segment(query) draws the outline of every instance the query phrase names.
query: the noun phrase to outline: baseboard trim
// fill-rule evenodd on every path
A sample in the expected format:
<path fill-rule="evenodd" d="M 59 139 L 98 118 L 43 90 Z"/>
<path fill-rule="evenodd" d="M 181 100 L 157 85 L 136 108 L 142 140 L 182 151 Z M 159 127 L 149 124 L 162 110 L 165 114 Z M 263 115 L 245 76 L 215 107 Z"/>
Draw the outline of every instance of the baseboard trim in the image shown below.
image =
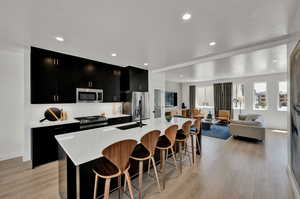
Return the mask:
<path fill-rule="evenodd" d="M 32 162 L 31 160 L 27 161 L 23 161 L 23 158 L 21 157 L 15 157 L 17 158 L 13 158 L 5 160 L 1 160 L 0 163 L 1 164 L 5 164 L 14 163 L 12 164 L 17 165 L 24 168 L 32 169 Z"/>
<path fill-rule="evenodd" d="M 23 167 L 25 168 L 32 169 L 32 161 L 30 160 L 26 161 L 23 162 Z"/>
<path fill-rule="evenodd" d="M 300 199 L 300 192 L 299 192 L 300 190 L 298 188 L 298 184 L 294 175 L 294 173 L 293 173 L 291 168 L 290 167 L 289 165 L 287 168 L 288 175 L 291 182 L 292 188 L 294 193 L 295 199 Z"/>

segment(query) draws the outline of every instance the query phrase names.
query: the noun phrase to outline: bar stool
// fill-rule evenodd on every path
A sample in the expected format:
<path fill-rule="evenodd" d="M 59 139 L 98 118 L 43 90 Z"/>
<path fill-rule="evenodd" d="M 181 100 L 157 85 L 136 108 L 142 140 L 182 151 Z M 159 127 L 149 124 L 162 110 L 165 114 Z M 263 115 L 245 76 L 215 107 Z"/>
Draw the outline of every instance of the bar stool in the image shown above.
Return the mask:
<path fill-rule="evenodd" d="M 197 145 L 196 143 L 200 156 L 202 152 L 202 139 L 200 134 L 200 141 L 199 139 L 199 135 L 201 132 L 201 119 L 196 119 L 198 120 L 195 120 L 192 126 L 190 134 L 191 136 L 191 138 L 192 140 L 194 135 L 196 137 L 196 141 Z"/>
<path fill-rule="evenodd" d="M 190 135 L 190 132 L 192 121 L 188 120 L 190 121 L 187 121 L 183 124 L 182 129 L 178 130 L 176 136 L 176 143 L 178 143 L 179 147 L 180 164 L 180 173 L 182 173 L 182 145 L 185 149 L 187 146 L 187 141 Z M 190 159 L 190 156 L 189 157 Z"/>
<path fill-rule="evenodd" d="M 160 167 L 162 171 L 163 187 L 164 190 L 165 186 L 165 155 L 166 151 L 170 149 L 171 150 L 174 161 L 175 166 L 177 171 L 178 171 L 177 164 L 175 157 L 175 153 L 174 152 L 173 147 L 175 143 L 176 135 L 178 127 L 178 125 L 172 125 L 165 130 L 165 134 L 159 137 L 156 148 L 160 150 Z"/>
<path fill-rule="evenodd" d="M 124 140 L 113 144 L 105 148 L 102 152 L 104 157 L 100 158 L 93 170 L 95 174 L 94 197 L 92 198 L 96 199 L 98 184 L 98 179 L 101 178 L 105 179 L 105 184 L 104 199 L 108 199 L 110 190 L 110 182 L 113 177 L 118 177 L 119 191 L 119 196 L 120 198 L 121 179 L 121 175 L 124 174 L 127 182 L 129 186 L 130 198 L 132 199 L 134 198 L 132 188 L 131 179 L 128 171 L 130 167 L 129 158 L 134 149 L 137 144 L 137 140 Z"/>
<path fill-rule="evenodd" d="M 139 161 L 139 189 L 138 187 L 139 193 L 139 198 L 141 199 L 142 197 L 142 191 L 143 171 L 143 161 L 148 160 L 149 160 L 148 171 L 149 172 L 151 161 L 154 169 L 155 175 L 155 176 L 158 187 L 159 192 L 161 192 L 159 180 L 157 172 L 157 170 L 154 158 L 155 148 L 157 144 L 158 139 L 161 133 L 159 130 L 153 130 L 144 135 L 141 139 L 141 143 L 136 146 L 131 156 L 130 157 L 135 160 Z"/>

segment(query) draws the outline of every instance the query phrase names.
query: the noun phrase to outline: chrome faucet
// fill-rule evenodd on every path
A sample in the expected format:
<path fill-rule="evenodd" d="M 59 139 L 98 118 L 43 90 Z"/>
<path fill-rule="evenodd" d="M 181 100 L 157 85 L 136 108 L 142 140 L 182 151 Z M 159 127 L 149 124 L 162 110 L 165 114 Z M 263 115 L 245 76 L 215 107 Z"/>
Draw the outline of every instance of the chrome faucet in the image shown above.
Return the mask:
<path fill-rule="evenodd" d="M 142 124 L 142 99 L 140 99 L 139 102 L 139 116 L 140 122 L 139 123 L 140 127 L 144 126 Z M 142 97 L 141 96 L 141 98 L 142 98 Z"/>

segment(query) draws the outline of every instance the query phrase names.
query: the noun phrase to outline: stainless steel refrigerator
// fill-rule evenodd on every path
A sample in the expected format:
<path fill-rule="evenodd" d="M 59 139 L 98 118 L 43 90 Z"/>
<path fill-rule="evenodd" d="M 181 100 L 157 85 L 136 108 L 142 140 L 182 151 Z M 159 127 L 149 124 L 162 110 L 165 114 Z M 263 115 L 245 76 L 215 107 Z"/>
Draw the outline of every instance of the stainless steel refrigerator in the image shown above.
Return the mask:
<path fill-rule="evenodd" d="M 149 95 L 149 94 L 147 93 L 149 92 L 131 92 L 127 94 L 127 98 L 126 102 L 123 103 L 123 113 L 126 114 L 131 115 L 133 121 L 137 121 L 140 119 L 139 112 L 139 102 L 141 99 L 142 107 L 142 119 L 149 119 L 150 117 Z"/>

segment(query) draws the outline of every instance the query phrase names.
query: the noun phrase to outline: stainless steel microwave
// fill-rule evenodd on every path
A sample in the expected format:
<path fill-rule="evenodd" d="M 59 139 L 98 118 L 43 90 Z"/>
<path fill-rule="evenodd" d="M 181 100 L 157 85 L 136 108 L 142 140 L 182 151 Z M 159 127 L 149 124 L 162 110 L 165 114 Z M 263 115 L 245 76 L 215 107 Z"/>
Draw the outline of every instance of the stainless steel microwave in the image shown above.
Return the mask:
<path fill-rule="evenodd" d="M 81 88 L 77 88 L 76 91 L 76 102 L 79 103 L 99 103 L 103 102 L 103 90 L 101 89 L 97 89 Z"/>

